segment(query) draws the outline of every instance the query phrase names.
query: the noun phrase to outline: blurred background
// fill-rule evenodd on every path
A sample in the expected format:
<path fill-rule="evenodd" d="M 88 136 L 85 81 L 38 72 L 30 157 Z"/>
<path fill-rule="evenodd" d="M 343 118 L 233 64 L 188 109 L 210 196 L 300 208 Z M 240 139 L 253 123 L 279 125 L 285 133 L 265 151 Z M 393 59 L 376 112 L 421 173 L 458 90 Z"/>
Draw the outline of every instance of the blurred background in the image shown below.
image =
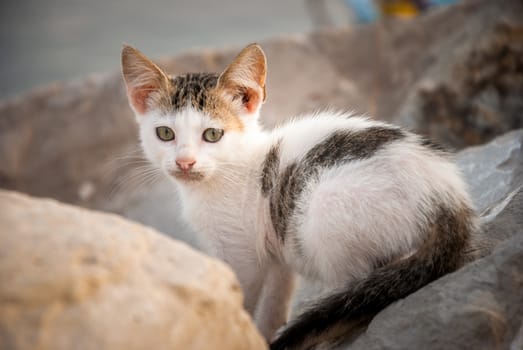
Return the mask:
<path fill-rule="evenodd" d="M 144 1 L 130 0 L 92 1 L 70 0 L 21 0 L 3 0 L 0 5 L 0 99 L 20 94 L 32 88 L 58 80 L 78 79 L 94 72 L 111 72 L 119 68 L 118 55 L 123 42 L 132 44 L 153 57 L 176 54 L 189 49 L 240 46 L 250 42 L 261 41 L 275 36 L 296 33 L 309 32 L 318 27 L 337 27 L 376 20 L 380 12 L 372 0 L 275 0 L 253 1 L 231 0 L 158 0 Z M 396 8 L 383 8 L 384 12 L 408 15 L 413 15 L 420 9 L 428 9 L 428 1 L 394 1 Z M 429 3 L 435 5 L 456 2 L 451 0 L 433 0 Z"/>
<path fill-rule="evenodd" d="M 5 0 L 1 2 L 0 17 L 0 45 L 2 52 L 0 59 L 0 98 L 21 93 L 31 88 L 57 80 L 77 79 L 93 72 L 110 72 L 119 68 L 119 55 L 122 43 L 126 42 L 139 48 L 153 57 L 178 53 L 188 49 L 237 45 L 264 39 L 280 34 L 309 31 L 312 27 L 302 0 L 278 0 L 256 1 L 228 0 L 215 1 L 211 0 L 154 0 L 148 1 L 126 0 L 95 0 L 91 1 L 71 0 Z"/>

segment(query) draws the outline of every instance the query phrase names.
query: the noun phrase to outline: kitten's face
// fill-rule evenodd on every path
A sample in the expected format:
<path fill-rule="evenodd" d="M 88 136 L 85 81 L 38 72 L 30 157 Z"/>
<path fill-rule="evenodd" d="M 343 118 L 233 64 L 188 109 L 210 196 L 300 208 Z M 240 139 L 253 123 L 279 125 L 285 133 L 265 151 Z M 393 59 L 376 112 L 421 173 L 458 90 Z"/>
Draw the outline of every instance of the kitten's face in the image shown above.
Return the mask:
<path fill-rule="evenodd" d="M 150 114 L 140 122 L 140 133 L 142 146 L 148 159 L 170 176 L 181 182 L 188 182 L 201 181 L 212 177 L 217 170 L 233 161 L 245 131 L 246 126 L 238 121 L 234 123 L 228 123 L 192 106 L 188 106 L 170 113 L 155 112 Z"/>
<path fill-rule="evenodd" d="M 167 174 L 182 183 L 193 183 L 208 180 L 233 162 L 246 134 L 250 130 L 257 128 L 257 120 L 260 106 L 264 99 L 265 69 L 265 57 L 259 46 L 251 45 L 246 48 L 220 76 L 213 74 L 190 74 L 169 78 L 153 63 L 135 49 L 125 46 L 122 55 L 122 63 L 129 99 L 139 123 L 142 146 L 148 159 Z"/>

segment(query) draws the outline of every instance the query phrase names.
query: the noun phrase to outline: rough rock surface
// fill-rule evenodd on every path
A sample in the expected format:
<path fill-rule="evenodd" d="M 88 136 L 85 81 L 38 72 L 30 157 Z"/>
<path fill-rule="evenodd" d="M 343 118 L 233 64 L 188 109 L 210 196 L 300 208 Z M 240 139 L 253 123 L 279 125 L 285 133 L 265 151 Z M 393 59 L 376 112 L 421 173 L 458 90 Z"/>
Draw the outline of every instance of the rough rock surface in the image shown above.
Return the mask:
<path fill-rule="evenodd" d="M 521 24 L 523 20 L 521 1 L 511 0 L 489 1 L 471 0 L 410 21 L 381 22 L 374 25 L 320 32 L 270 40 L 262 44 L 268 56 L 268 99 L 263 112 L 265 125 L 272 126 L 290 116 L 323 108 L 351 109 L 387 120 L 396 120 L 415 128 L 426 121 L 420 118 L 419 92 L 444 86 L 453 91 L 472 79 L 475 88 L 458 97 L 460 107 L 470 96 L 475 108 L 447 108 L 448 101 L 444 100 L 438 110 L 472 110 L 481 109 L 481 113 L 446 113 L 434 111 L 437 115 L 424 131 L 456 146 L 463 146 L 462 139 L 467 143 L 476 143 L 521 124 L 521 100 L 517 95 L 521 85 L 520 62 Z M 120 74 L 115 73 L 107 76 L 93 76 L 75 83 L 60 83 L 25 96 L 0 102 L 0 187 L 7 188 L 93 208 L 115 211 L 120 213 L 131 212 L 140 218 L 151 215 L 135 211 L 131 206 L 144 207 L 139 201 L 151 199 L 142 193 L 122 196 L 122 192 L 135 192 L 132 185 L 108 198 L 115 183 L 125 182 L 130 166 L 122 166 L 116 158 L 136 148 L 136 127 L 127 103 Z M 160 64 L 173 74 L 191 71 L 221 71 L 239 48 L 221 50 L 201 50 L 161 60 Z M 483 59 L 481 55 L 489 45 L 494 45 L 499 52 L 498 56 Z M 480 134 L 457 139 L 456 135 L 474 132 L 472 126 L 480 126 Z M 466 67 L 478 55 L 477 69 L 473 71 Z M 448 138 L 442 132 L 439 123 L 451 129 Z M 452 85 L 455 69 L 459 69 L 459 79 Z M 499 94 L 507 88 L 511 89 L 506 97 Z M 492 83 L 492 77 L 498 77 L 503 81 Z M 483 90 L 483 81 L 489 82 Z"/>
<path fill-rule="evenodd" d="M 486 215 L 485 211 L 494 204 L 497 203 L 510 196 L 510 194 L 523 186 L 523 129 L 519 129 L 505 134 L 482 146 L 470 147 L 460 152 L 456 156 L 456 160 L 461 171 L 468 184 L 471 195 L 478 211 Z"/>
<path fill-rule="evenodd" d="M 466 24 L 467 34 L 451 26 L 448 36 L 429 49 L 439 51 L 433 56 L 434 61 L 411 88 L 394 120 L 402 124 L 413 127 L 448 145 L 456 148 L 483 143 L 498 135 L 513 129 L 523 127 L 523 3 L 519 1 L 482 1 L 483 14 L 474 14 Z"/>
<path fill-rule="evenodd" d="M 506 134 L 495 139 L 486 145 L 468 148 L 457 154 L 457 161 L 464 176 L 467 180 L 471 194 L 478 211 L 481 215 L 484 234 L 495 243 L 505 240 L 523 228 L 523 128 Z"/>
<path fill-rule="evenodd" d="M 150 229 L 129 222 L 117 216 L 93 212 L 47 200 L 34 199 L 14 192 L 0 191 L 0 349 L 10 350 L 23 349 L 97 349 L 207 349 L 211 343 L 213 349 L 266 349 L 265 343 L 242 307 L 242 294 L 232 271 L 223 264 L 207 257 Z"/>
<path fill-rule="evenodd" d="M 399 350 L 418 349 L 444 349 L 448 350 L 459 349 L 523 349 L 523 228 L 520 228 L 515 237 L 499 246 L 493 254 L 468 265 L 455 273 L 446 276 L 387 308 L 375 317 L 365 332 L 352 345 L 339 348 L 352 350 L 395 349 Z"/>

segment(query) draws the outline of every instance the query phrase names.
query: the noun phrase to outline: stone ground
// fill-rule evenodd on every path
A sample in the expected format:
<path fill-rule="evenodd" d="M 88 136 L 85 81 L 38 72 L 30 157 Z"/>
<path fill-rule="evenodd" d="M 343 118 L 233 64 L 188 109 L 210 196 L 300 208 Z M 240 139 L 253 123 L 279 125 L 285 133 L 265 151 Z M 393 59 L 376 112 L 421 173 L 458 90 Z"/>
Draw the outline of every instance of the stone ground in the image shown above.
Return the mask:
<path fill-rule="evenodd" d="M 118 69 L 120 49 L 123 41 L 134 45 L 153 57 L 170 55 L 198 47 L 211 47 L 240 46 L 253 41 L 258 41 L 279 35 L 313 30 L 313 26 L 306 9 L 304 0 L 272 0 L 258 1 L 224 0 L 217 1 L 209 0 L 156 0 L 148 1 L 128 0 L 94 1 L 66 0 L 48 0 L 44 2 L 36 0 L 2 0 L 0 7 L 0 98 L 19 94 L 31 88 L 49 83 L 56 80 L 68 80 L 82 77 L 93 72 L 109 72 Z"/>

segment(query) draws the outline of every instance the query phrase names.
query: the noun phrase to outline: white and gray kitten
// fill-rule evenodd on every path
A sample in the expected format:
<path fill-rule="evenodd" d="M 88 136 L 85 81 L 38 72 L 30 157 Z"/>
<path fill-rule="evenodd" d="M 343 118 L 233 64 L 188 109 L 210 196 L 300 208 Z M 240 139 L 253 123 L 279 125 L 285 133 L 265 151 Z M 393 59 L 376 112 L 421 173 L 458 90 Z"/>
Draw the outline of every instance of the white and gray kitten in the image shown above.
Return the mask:
<path fill-rule="evenodd" d="M 272 340 L 271 350 L 305 348 L 349 333 L 351 328 L 367 320 L 388 305 L 462 265 L 472 232 L 476 230 L 476 218 L 464 184 L 456 167 L 443 150 L 423 138 L 398 127 L 360 117 L 326 112 L 294 120 L 270 132 L 261 130 L 258 124 L 259 110 L 265 98 L 266 58 L 259 45 L 248 45 L 221 74 L 192 74 L 170 77 L 150 60 L 134 48 L 125 45 L 122 52 L 123 71 L 130 103 L 140 127 L 141 144 L 148 159 L 174 181 L 182 200 L 184 218 L 210 241 L 214 255 L 228 263 L 236 273 L 245 295 L 245 307 L 253 315 L 260 330 L 268 340 Z M 289 323 L 276 336 L 276 330 L 286 323 L 294 272 L 330 287 L 332 292 Z"/>

